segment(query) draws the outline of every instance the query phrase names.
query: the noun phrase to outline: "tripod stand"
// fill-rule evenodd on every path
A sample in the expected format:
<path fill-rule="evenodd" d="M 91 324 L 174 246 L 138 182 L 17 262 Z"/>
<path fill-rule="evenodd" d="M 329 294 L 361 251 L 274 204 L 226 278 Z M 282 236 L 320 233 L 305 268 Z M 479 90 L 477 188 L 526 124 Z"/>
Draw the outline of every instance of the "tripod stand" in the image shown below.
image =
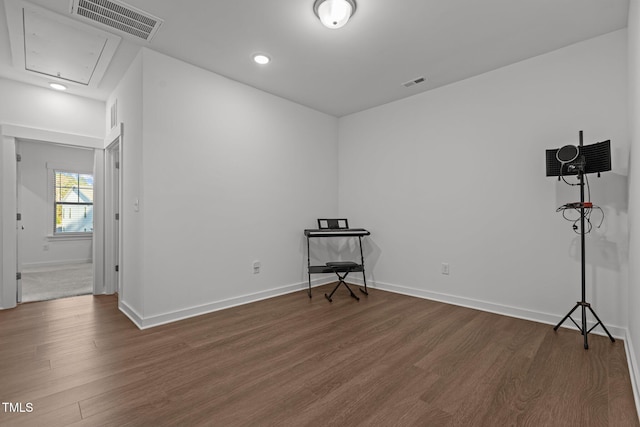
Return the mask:
<path fill-rule="evenodd" d="M 584 338 L 584 348 L 588 350 L 588 334 L 596 327 L 600 324 L 612 343 L 616 341 L 611 335 L 586 299 L 586 293 L 585 289 L 586 283 L 586 270 L 585 247 L 585 211 L 584 188 L 585 184 L 584 179 L 585 170 L 584 169 L 584 164 L 578 166 L 578 175 L 580 190 L 580 225 L 581 247 L 581 301 L 578 301 L 571 311 L 553 328 L 555 332 L 568 318 L 577 326 Z M 587 330 L 587 308 L 598 322 L 594 326 Z M 581 325 L 576 322 L 571 316 L 580 306 L 581 310 Z M 583 132 L 580 130 L 580 136 L 579 147 L 583 148 Z"/>

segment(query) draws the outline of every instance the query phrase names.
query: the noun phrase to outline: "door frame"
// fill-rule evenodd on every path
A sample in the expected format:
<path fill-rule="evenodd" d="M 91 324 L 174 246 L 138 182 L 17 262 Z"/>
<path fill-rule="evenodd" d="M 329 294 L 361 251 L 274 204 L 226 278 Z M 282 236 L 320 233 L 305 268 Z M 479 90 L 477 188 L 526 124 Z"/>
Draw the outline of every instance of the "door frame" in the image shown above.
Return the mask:
<path fill-rule="evenodd" d="M 16 212 L 20 216 L 24 214 L 22 207 L 22 172 L 21 161 L 19 159 L 21 155 L 21 147 L 19 139 L 14 139 L 16 158 Z M 22 249 L 23 245 L 21 243 L 22 235 L 22 231 L 24 228 L 21 217 L 17 218 L 16 227 L 16 272 L 22 272 Z M 21 276 L 17 275 L 16 278 L 16 299 L 17 303 L 22 303 L 22 281 Z"/>
<path fill-rule="evenodd" d="M 105 293 L 111 294 L 118 293 L 119 299 L 122 293 L 121 271 L 122 267 L 122 250 L 121 246 L 122 238 L 122 214 L 120 208 L 122 204 L 122 123 L 109 137 L 109 142 L 105 152 L 105 257 Z"/>
<path fill-rule="evenodd" d="M 0 158 L 1 164 L 0 173 L 2 174 L 0 199 L 2 200 L 0 213 L 2 220 L 0 235 L 2 237 L 0 251 L 2 259 L 2 264 L 0 282 L 0 309 L 11 308 L 17 306 L 17 290 L 18 282 L 16 278 L 17 268 L 17 226 L 16 215 L 17 209 L 16 204 L 17 200 L 16 149 L 15 138 L 7 132 L 7 125 L 1 125 L 1 137 Z"/>
<path fill-rule="evenodd" d="M 11 124 L 1 124 L 0 129 L 0 135 L 2 143 L 0 160 L 2 164 L 2 185 L 0 197 L 2 201 L 1 223 L 2 235 L 2 275 L 0 285 L 0 309 L 12 308 L 17 305 L 18 282 L 16 278 L 17 268 L 17 222 L 16 218 L 17 204 L 16 139 L 43 141 L 67 145 L 104 150 L 104 138 L 70 134 Z M 104 259 L 99 257 L 93 261 L 103 266 Z M 103 236 L 98 236 L 101 240 Z"/>

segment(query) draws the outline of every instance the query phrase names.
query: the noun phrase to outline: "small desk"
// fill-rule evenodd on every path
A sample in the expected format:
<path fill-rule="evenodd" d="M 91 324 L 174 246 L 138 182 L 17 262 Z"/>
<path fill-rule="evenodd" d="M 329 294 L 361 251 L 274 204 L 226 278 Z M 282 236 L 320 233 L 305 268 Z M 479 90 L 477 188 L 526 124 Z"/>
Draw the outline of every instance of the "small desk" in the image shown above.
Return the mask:
<path fill-rule="evenodd" d="M 357 300 L 359 299 L 344 280 L 349 273 L 356 272 L 363 272 L 364 289 L 359 288 L 362 293 L 368 295 L 365 272 L 364 261 L 362 246 L 362 237 L 370 235 L 370 232 L 362 228 L 322 228 L 320 229 L 305 229 L 304 233 L 307 239 L 308 271 L 308 280 L 309 282 L 308 295 L 310 299 L 312 297 L 311 290 L 311 274 L 319 274 L 334 273 L 339 277 L 339 282 L 329 295 L 325 294 L 325 297 L 331 302 L 334 293 L 340 285 L 344 285 L 349 291 L 351 296 Z M 310 265 L 310 238 L 326 238 L 330 237 L 358 237 L 361 258 L 359 264 L 355 262 L 346 262 L 342 261 L 328 262 L 324 265 Z"/>

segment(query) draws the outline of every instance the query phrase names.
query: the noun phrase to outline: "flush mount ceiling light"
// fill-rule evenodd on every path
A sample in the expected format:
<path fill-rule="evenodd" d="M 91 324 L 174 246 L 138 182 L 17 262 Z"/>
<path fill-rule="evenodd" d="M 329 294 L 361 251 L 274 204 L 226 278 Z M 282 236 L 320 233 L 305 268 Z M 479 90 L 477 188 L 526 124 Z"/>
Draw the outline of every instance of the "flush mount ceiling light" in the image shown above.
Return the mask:
<path fill-rule="evenodd" d="M 264 54 L 255 54 L 253 57 L 254 62 L 255 62 L 260 65 L 265 65 L 269 63 L 271 58 Z"/>
<path fill-rule="evenodd" d="M 314 12 L 324 26 L 331 29 L 335 29 L 343 27 L 355 12 L 356 8 L 356 4 L 355 0 L 315 0 L 314 5 Z"/>
<path fill-rule="evenodd" d="M 68 88 L 66 86 L 58 83 L 49 83 L 49 86 L 53 89 L 60 91 L 64 91 Z"/>

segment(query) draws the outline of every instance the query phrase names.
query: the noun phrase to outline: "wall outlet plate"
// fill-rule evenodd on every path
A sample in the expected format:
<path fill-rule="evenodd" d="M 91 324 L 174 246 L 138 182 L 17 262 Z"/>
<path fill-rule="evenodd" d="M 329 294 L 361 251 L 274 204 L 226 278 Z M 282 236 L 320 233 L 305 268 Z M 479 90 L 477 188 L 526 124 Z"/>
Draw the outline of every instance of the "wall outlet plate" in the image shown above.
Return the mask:
<path fill-rule="evenodd" d="M 449 275 L 450 273 L 449 263 L 443 262 L 441 265 L 441 273 L 444 275 Z"/>

